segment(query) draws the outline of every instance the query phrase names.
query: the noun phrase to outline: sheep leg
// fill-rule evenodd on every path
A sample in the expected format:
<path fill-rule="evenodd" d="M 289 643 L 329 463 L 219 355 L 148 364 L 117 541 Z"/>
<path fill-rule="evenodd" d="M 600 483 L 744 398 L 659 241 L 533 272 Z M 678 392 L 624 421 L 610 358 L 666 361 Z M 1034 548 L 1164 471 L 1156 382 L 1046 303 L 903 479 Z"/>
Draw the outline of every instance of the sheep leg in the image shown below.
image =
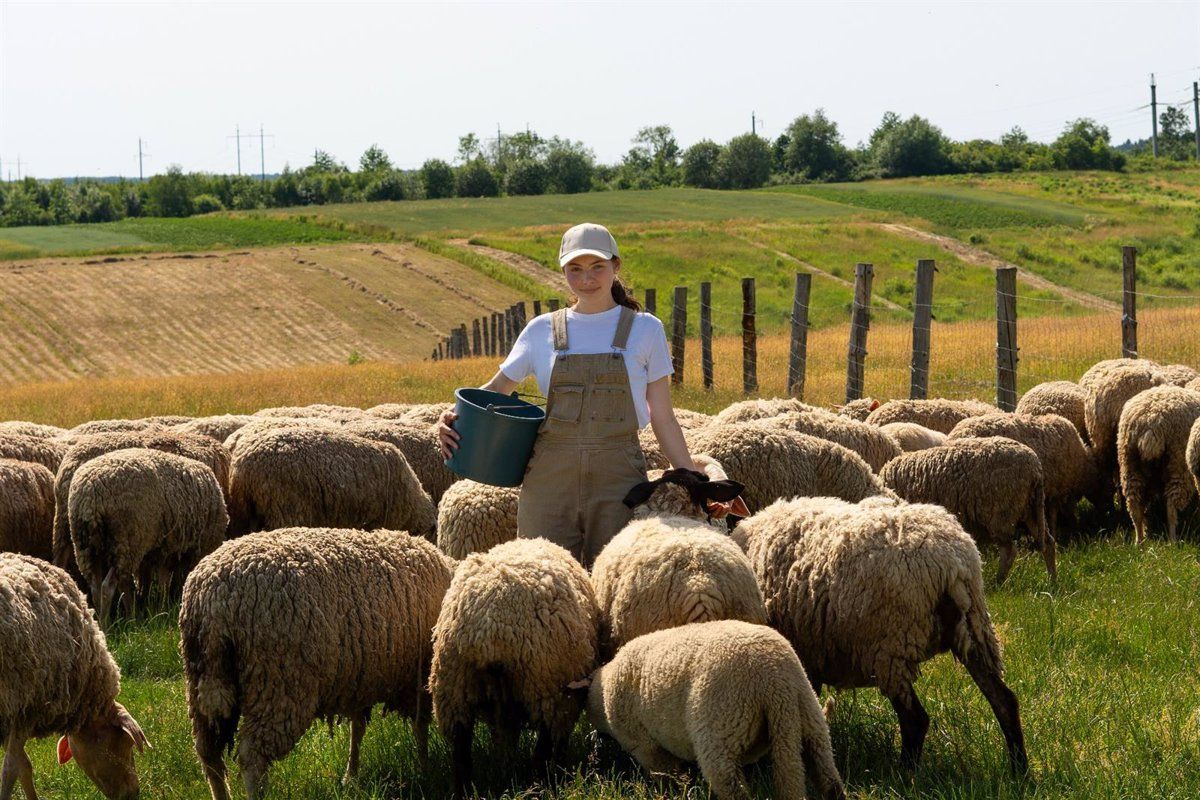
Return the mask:
<path fill-rule="evenodd" d="M 350 749 L 346 772 L 343 779 L 343 785 L 348 785 L 357 778 L 359 767 L 360 748 L 367 722 L 367 711 L 360 711 L 350 717 L 351 728 Z"/>
<path fill-rule="evenodd" d="M 1010 540 L 1000 545 L 1000 558 L 997 576 L 997 583 L 1002 584 L 1007 577 L 1014 563 L 1016 556 L 1016 548 L 1015 541 Z"/>
<path fill-rule="evenodd" d="M 902 748 L 901 753 L 902 760 L 908 769 L 915 769 L 919 761 L 930 722 L 929 717 L 911 685 L 888 697 L 900 723 Z"/>
<path fill-rule="evenodd" d="M 452 747 L 452 756 L 455 796 L 460 799 L 468 796 L 467 786 L 471 785 L 472 761 L 473 720 L 466 722 L 455 723 L 452 727 L 450 738 Z"/>
<path fill-rule="evenodd" d="M 1166 497 L 1166 507 L 1168 534 L 1169 541 L 1172 543 L 1177 543 L 1177 522 L 1178 512 L 1170 497 Z"/>
<path fill-rule="evenodd" d="M 427 715 L 422 714 L 414 723 L 412 727 L 415 741 L 417 746 L 417 758 L 419 771 L 424 774 L 428 768 L 429 735 L 429 721 Z"/>
<path fill-rule="evenodd" d="M 229 788 L 226 776 L 226 766 L 223 756 L 223 747 L 218 734 L 218 723 L 209 719 L 200 713 L 193 718 L 193 737 L 197 754 L 210 789 L 213 800 L 230 800 Z"/>
<path fill-rule="evenodd" d="M 993 711 L 1004 735 L 1013 774 L 1018 776 L 1028 771 L 1028 764 L 1017 698 L 1004 681 L 998 669 L 992 664 L 982 659 L 982 648 L 972 647 L 963 662 L 975 683 L 987 700 Z"/>
<path fill-rule="evenodd" d="M 674 778 L 683 771 L 683 762 L 658 745 L 652 742 L 647 742 L 632 749 L 631 753 L 646 773 L 656 780 L 663 782 Z"/>
<path fill-rule="evenodd" d="M 743 771 L 735 758 L 729 753 L 719 749 L 717 742 L 711 742 L 697 748 L 697 761 L 703 776 L 709 784 L 713 794 L 720 800 L 750 800 L 750 795 L 747 788 Z"/>
<path fill-rule="evenodd" d="M 1146 538 L 1145 525 L 1145 515 L 1140 503 L 1129 503 L 1129 513 L 1134 525 L 1135 533 L 1135 543 L 1140 546 L 1144 544 Z"/>
<path fill-rule="evenodd" d="M 5 756 L 0 772 L 0 800 L 9 800 L 12 796 L 15 783 L 19 780 L 27 800 L 37 800 L 33 782 L 33 767 L 24 749 L 24 741 L 13 734 L 9 738 L 5 746 Z"/>

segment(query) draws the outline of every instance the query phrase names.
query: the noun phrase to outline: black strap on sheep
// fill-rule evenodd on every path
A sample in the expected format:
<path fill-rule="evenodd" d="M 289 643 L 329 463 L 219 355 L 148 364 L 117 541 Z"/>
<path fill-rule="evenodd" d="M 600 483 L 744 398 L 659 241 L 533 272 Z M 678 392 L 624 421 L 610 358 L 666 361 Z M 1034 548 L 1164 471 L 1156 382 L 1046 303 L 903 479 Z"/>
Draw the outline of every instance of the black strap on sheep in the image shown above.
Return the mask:
<path fill-rule="evenodd" d="M 708 512 L 708 501 L 724 503 L 732 501 L 744 491 L 744 485 L 736 481 L 726 479 L 713 481 L 704 473 L 684 468 L 666 470 L 661 477 L 653 481 L 648 481 L 637 484 L 629 491 L 623 501 L 630 509 L 647 502 L 659 484 L 673 483 L 683 487 L 687 492 L 692 503 L 705 511 L 710 521 L 712 516 Z"/>

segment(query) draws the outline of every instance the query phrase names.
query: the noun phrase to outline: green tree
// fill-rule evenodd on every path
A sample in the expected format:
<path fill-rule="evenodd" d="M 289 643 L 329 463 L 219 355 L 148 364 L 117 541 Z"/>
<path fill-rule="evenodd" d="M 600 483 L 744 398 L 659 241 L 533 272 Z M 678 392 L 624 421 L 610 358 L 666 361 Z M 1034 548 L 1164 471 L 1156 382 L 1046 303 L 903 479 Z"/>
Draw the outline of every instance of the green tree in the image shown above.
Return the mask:
<path fill-rule="evenodd" d="M 364 198 L 368 201 L 403 200 L 406 196 L 404 175 L 398 170 L 392 169 L 382 170 L 376 169 L 371 172 L 372 179 L 366 186 L 364 190 Z"/>
<path fill-rule="evenodd" d="M 914 115 L 908 119 L 891 126 L 878 141 L 875 157 L 884 175 L 894 177 L 943 174 L 952 170 L 953 164 L 950 157 L 950 142 L 941 130 L 922 117 Z"/>
<path fill-rule="evenodd" d="M 392 163 L 386 154 L 378 145 L 373 144 L 361 155 L 359 164 L 361 171 L 370 173 L 380 171 L 391 170 L 393 167 Z"/>
<path fill-rule="evenodd" d="M 194 213 L 199 214 L 205 214 L 224 210 L 225 206 L 219 198 L 211 194 L 199 194 L 192 198 L 192 204 Z"/>
<path fill-rule="evenodd" d="M 639 149 L 647 155 L 655 182 L 659 185 L 672 185 L 678 182 L 678 163 L 681 152 L 672 130 L 668 125 L 642 127 L 633 139 L 635 149 Z"/>
<path fill-rule="evenodd" d="M 481 154 L 480 142 L 473 132 L 459 137 L 458 148 L 458 159 L 460 163 L 464 165 L 473 160 Z"/>
<path fill-rule="evenodd" d="M 718 172 L 722 186 L 727 188 L 742 189 L 756 188 L 763 185 L 770 177 L 772 159 L 771 148 L 768 142 L 755 134 L 747 133 L 730 140 L 724 148 L 718 160 Z"/>
<path fill-rule="evenodd" d="M 456 194 L 460 197 L 494 197 L 499 195 L 499 185 L 495 175 L 484 159 L 480 155 L 476 157 L 459 168 L 456 175 Z"/>
<path fill-rule="evenodd" d="M 539 195 L 545 192 L 548 181 L 548 174 L 544 164 L 531 158 L 523 158 L 510 163 L 505 180 L 505 192 L 510 195 Z"/>
<path fill-rule="evenodd" d="M 168 217 L 184 217 L 193 214 L 191 195 L 188 178 L 184 175 L 180 166 L 172 163 L 168 168 L 165 174 L 153 176 L 147 183 L 148 212 L 151 216 Z"/>
<path fill-rule="evenodd" d="M 786 132 L 779 135 L 772 144 L 772 154 L 773 170 L 781 173 L 786 171 L 786 157 L 790 141 Z"/>
<path fill-rule="evenodd" d="M 336 161 L 332 155 L 325 151 L 317 149 L 314 154 L 314 160 L 309 171 L 317 172 L 334 173 L 347 171 L 345 166 Z"/>
<path fill-rule="evenodd" d="M 1194 145 L 1193 135 L 1189 125 L 1188 117 L 1180 107 L 1170 106 L 1159 116 L 1160 140 L 1160 151 L 1169 157 L 1178 160 L 1185 160 L 1191 155 Z"/>
<path fill-rule="evenodd" d="M 569 141 L 555 139 L 551 144 L 545 159 L 545 166 L 547 174 L 547 191 L 567 194 L 588 191 L 591 187 L 594 170 L 594 160 L 592 154 L 580 143 L 573 143 Z"/>
<path fill-rule="evenodd" d="M 722 151 L 721 146 L 711 140 L 705 139 L 694 144 L 685 151 L 682 161 L 683 182 L 689 186 L 712 189 L 719 188 L 720 184 L 719 164 Z"/>
<path fill-rule="evenodd" d="M 1088 118 L 1080 118 L 1068 124 L 1065 130 L 1051 146 L 1051 161 L 1055 169 L 1096 169 L 1119 170 L 1124 167 L 1125 157 L 1111 147 L 1108 128 Z"/>
<path fill-rule="evenodd" d="M 896 128 L 901 124 L 901 118 L 895 112 L 887 111 L 883 115 L 879 124 L 873 131 L 868 142 L 868 151 L 874 156 L 883 140 Z"/>
<path fill-rule="evenodd" d="M 821 108 L 811 114 L 805 114 L 795 119 L 787 129 L 788 143 L 784 159 L 786 170 L 808 180 L 837 180 L 848 176 L 850 162 L 847 149 L 841 144 L 841 137 L 836 123 L 829 119 Z"/>
<path fill-rule="evenodd" d="M 447 163 L 439 159 L 429 159 L 422 166 L 419 172 L 419 176 L 426 199 L 432 199 L 453 197 L 455 188 L 455 177 L 453 168 Z"/>

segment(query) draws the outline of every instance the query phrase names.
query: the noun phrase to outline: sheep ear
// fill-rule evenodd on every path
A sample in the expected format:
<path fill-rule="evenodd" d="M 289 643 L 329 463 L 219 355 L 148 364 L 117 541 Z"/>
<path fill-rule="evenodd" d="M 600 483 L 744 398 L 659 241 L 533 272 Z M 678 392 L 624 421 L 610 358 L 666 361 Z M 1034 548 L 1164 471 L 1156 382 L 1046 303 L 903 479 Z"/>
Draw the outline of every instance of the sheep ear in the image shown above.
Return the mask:
<path fill-rule="evenodd" d="M 873 411 L 880 407 L 880 401 L 876 400 L 872 400 L 870 406 L 870 410 Z"/>
<path fill-rule="evenodd" d="M 633 508 L 646 502 L 650 497 L 661 480 L 642 482 L 637 484 L 630 489 L 623 501 L 627 507 Z"/>
<path fill-rule="evenodd" d="M 702 489 L 707 499 L 725 503 L 730 502 L 744 491 L 744 485 L 736 481 L 726 479 L 722 480 L 710 481 L 702 485 Z"/>
<path fill-rule="evenodd" d="M 731 503 L 730 514 L 736 516 L 744 518 L 751 516 L 751 512 L 742 497 L 740 496 L 734 498 Z"/>
<path fill-rule="evenodd" d="M 65 764 L 72 759 L 72 751 L 67 736 L 63 735 L 58 741 L 57 746 L 57 758 L 60 765 Z"/>
<path fill-rule="evenodd" d="M 117 705 L 117 718 L 116 723 L 132 740 L 138 752 L 143 753 L 146 748 L 152 748 L 147 738 L 137 722 L 118 702 Z"/>

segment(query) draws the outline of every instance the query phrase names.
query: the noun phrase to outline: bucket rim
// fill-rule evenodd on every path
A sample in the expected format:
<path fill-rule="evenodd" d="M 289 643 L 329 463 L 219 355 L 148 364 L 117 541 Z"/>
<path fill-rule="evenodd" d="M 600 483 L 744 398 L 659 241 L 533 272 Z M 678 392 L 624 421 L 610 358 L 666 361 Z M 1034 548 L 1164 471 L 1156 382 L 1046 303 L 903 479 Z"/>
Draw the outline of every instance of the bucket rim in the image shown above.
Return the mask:
<path fill-rule="evenodd" d="M 456 400 L 480 412 L 492 414 L 508 419 L 519 421 L 536 422 L 540 423 L 545 417 L 545 408 L 523 400 L 518 397 L 475 387 L 458 387 L 454 392 Z M 503 402 L 507 408 L 517 407 L 523 410 L 532 409 L 538 412 L 537 416 L 523 416 L 512 414 L 487 406 L 483 406 L 463 395 L 463 391 L 478 392 L 484 392 L 495 397 L 499 402 Z"/>

